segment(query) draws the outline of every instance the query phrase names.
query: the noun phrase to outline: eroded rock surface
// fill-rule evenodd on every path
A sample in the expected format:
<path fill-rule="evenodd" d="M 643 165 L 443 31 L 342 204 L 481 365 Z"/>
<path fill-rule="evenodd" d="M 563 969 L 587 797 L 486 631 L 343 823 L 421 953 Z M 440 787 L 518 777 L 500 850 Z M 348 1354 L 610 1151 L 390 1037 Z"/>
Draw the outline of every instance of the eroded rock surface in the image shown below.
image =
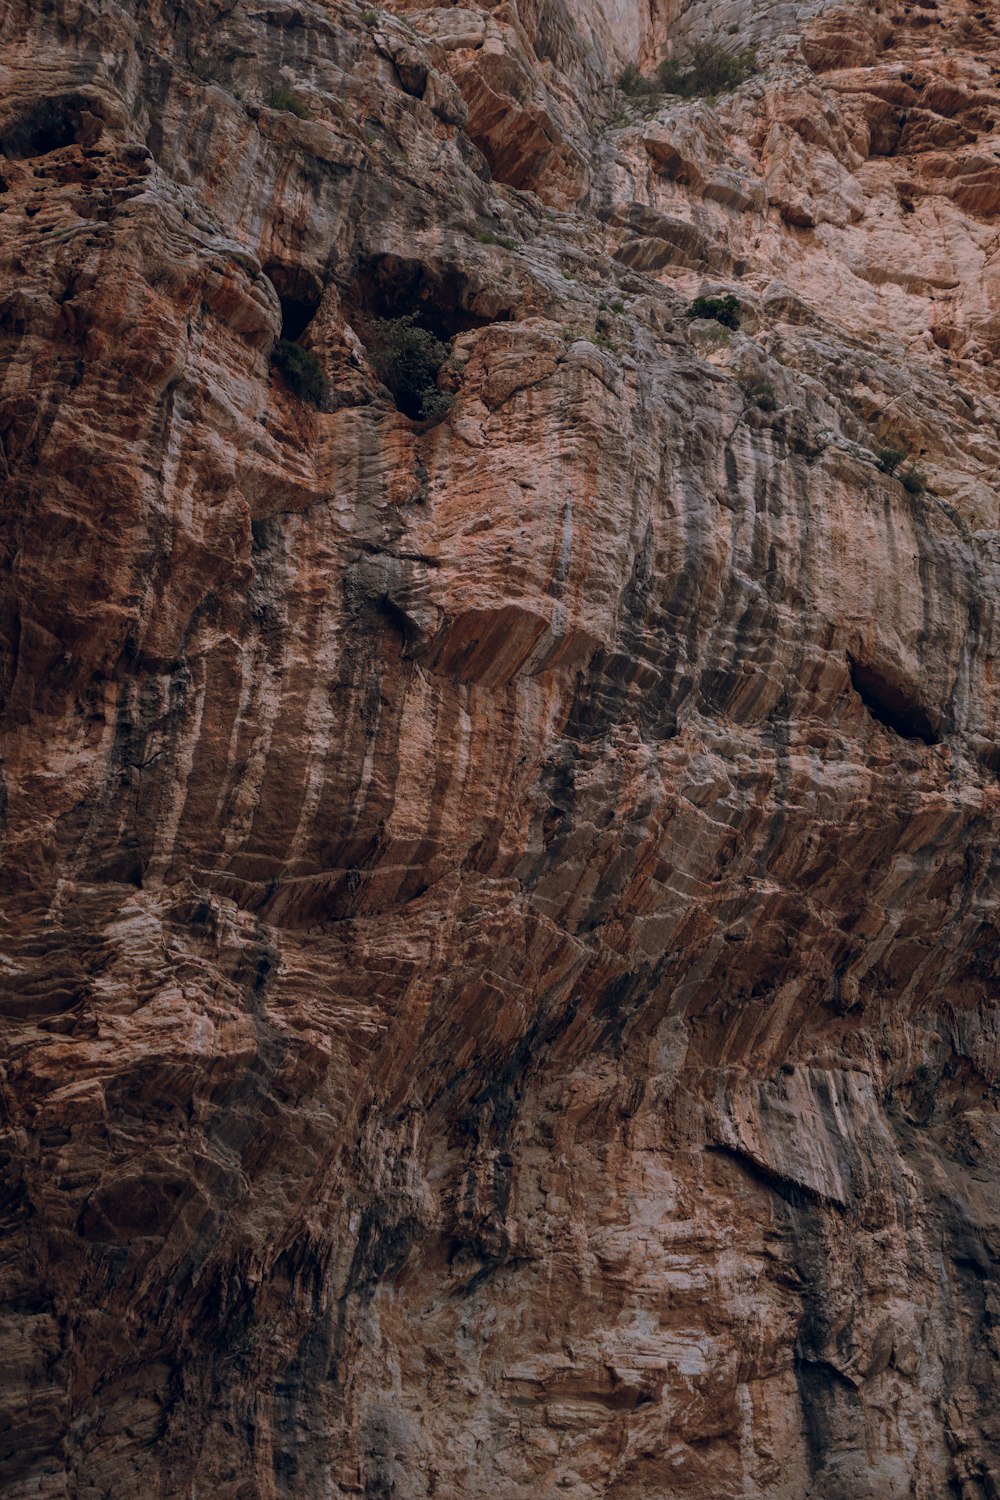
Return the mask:
<path fill-rule="evenodd" d="M 13 2 L 0 20 L 0 455 L 5 481 L 3 576 L 4 830 L 0 1471 L 8 1500 L 555 1498 L 981 1500 L 999 1493 L 998 718 L 1000 21 L 992 4 L 586 0 L 381 9 L 300 1 L 118 5 Z M 451 347 L 444 418 L 423 423 L 398 413 L 367 359 L 373 319 L 415 311 Z M 715 102 L 623 97 L 619 69 L 708 37 L 758 47 L 758 73 Z M 280 334 L 313 351 L 330 385 L 321 410 L 298 398 L 269 360 Z M 684 315 L 696 293 L 738 297 L 741 329 Z M 897 445 L 911 457 L 891 474 L 875 455 Z"/>

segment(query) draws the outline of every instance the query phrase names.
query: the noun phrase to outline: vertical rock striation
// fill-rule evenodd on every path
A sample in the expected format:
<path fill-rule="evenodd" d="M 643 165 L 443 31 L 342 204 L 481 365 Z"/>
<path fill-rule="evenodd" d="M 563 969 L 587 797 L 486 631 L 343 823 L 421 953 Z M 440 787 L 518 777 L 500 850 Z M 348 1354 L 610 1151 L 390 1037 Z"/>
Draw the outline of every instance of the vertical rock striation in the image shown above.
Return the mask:
<path fill-rule="evenodd" d="M 8 1500 L 538 1499 L 985 1500 L 999 1493 L 998 750 L 1000 17 L 965 0 L 750 4 L 750 0 L 551 0 L 367 10 L 349 0 L 12 4 L 0 20 L 0 456 L 5 488 L 0 615 L 3 758 L 0 1471 Z M 708 38 L 758 50 L 755 76 L 715 101 L 622 95 L 613 79 Z M 379 320 L 410 315 L 451 350 L 431 419 L 401 413 L 371 367 Z M 270 358 L 281 336 L 312 353 L 327 393 L 311 405 Z M 686 315 L 697 294 L 737 297 L 740 328 Z"/>

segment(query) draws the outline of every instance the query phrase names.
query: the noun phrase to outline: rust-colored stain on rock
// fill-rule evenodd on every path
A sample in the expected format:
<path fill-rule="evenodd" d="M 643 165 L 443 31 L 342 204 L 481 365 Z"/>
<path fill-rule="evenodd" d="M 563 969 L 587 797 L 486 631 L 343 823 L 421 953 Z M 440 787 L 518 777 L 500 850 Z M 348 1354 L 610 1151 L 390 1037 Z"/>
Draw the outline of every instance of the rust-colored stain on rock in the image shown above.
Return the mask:
<path fill-rule="evenodd" d="M 992 0 L 529 0 L 367 9 L 351 0 L 10 3 L 0 23 L 0 389 L 3 898 L 0 907 L 0 1488 L 9 1500 L 987 1500 L 1000 1494 L 1000 1134 L 998 616 L 1000 573 L 1000 14 Z M 757 52 L 754 70 L 736 90 L 688 99 L 616 88 L 625 66 L 689 57 L 697 44 Z M 448 353 L 399 406 L 376 372 L 376 343 L 391 336 Z M 736 298 L 735 317 L 694 316 L 694 298 Z"/>

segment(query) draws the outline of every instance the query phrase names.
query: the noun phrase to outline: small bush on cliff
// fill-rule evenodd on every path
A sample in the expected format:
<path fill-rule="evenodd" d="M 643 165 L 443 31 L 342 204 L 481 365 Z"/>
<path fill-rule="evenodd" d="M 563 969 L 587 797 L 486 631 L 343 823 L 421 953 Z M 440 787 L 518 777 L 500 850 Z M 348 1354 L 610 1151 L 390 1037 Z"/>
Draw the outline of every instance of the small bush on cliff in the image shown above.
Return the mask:
<path fill-rule="evenodd" d="M 692 301 L 686 310 L 686 315 L 691 318 L 701 318 L 714 320 L 733 330 L 740 329 L 740 302 L 732 293 L 721 297 L 699 296 Z"/>
<path fill-rule="evenodd" d="M 309 118 L 309 109 L 297 99 L 287 88 L 277 87 L 272 90 L 267 99 L 267 106 L 273 109 L 291 113 L 298 118 L 303 120 Z"/>
<path fill-rule="evenodd" d="M 662 92 L 661 86 L 654 80 L 643 75 L 635 62 L 630 62 L 623 69 L 618 80 L 618 87 L 622 92 L 631 97 L 646 97 L 657 95 Z"/>
<path fill-rule="evenodd" d="M 772 413 L 778 409 L 778 403 L 772 382 L 762 379 L 746 378 L 741 383 L 741 388 L 745 397 L 754 404 L 762 411 Z"/>
<path fill-rule="evenodd" d="M 876 455 L 878 466 L 882 472 L 890 476 L 894 474 L 900 463 L 904 461 L 909 451 L 906 447 L 890 446 L 877 448 Z"/>
<path fill-rule="evenodd" d="M 290 340 L 282 339 L 275 343 L 271 355 L 271 362 L 280 372 L 289 388 L 301 399 L 319 407 L 327 394 L 327 382 L 321 365 L 315 354 Z"/>
<path fill-rule="evenodd" d="M 510 236 L 500 234 L 488 229 L 483 229 L 476 232 L 476 239 L 479 243 L 498 246 L 511 251 L 518 249 L 518 241 Z"/>
<path fill-rule="evenodd" d="M 688 98 L 712 96 L 734 90 L 756 72 L 757 54 L 751 47 L 731 54 L 716 44 L 705 42 L 695 48 L 687 65 L 683 66 L 671 59 L 663 60 L 658 71 L 660 85 L 664 91 Z"/>
<path fill-rule="evenodd" d="M 919 495 L 924 494 L 927 489 L 927 480 L 925 475 L 912 466 L 898 473 L 899 479 L 908 493 Z"/>
<path fill-rule="evenodd" d="M 451 404 L 451 397 L 437 388 L 436 376 L 449 355 L 449 347 L 427 329 L 417 325 L 415 312 L 396 318 L 381 318 L 373 321 L 369 330 L 368 358 L 377 376 L 392 394 L 399 410 L 415 420 L 433 420 L 443 416 Z"/>

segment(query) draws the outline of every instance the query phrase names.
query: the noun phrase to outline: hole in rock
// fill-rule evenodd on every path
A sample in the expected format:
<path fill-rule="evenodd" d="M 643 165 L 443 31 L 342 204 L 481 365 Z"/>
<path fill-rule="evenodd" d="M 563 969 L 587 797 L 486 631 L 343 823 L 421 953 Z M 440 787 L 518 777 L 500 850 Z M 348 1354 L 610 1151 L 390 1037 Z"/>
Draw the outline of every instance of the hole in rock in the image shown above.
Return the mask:
<path fill-rule="evenodd" d="M 443 342 L 449 342 L 456 334 L 509 319 L 509 311 L 505 309 L 491 316 L 482 315 L 469 305 L 477 294 L 467 275 L 457 267 L 430 267 L 415 259 L 386 255 L 370 258 L 360 264 L 345 301 L 345 307 L 355 314 L 362 325 L 377 319 L 395 319 L 413 314 L 417 323 Z"/>
<path fill-rule="evenodd" d="M 281 339 L 297 342 L 302 336 L 318 310 L 322 296 L 323 288 L 317 276 L 305 268 L 286 263 L 271 261 L 264 266 L 264 271 L 272 283 L 280 301 L 282 317 Z"/>
<path fill-rule="evenodd" d="M 57 97 L 38 100 L 23 113 L 20 118 L 9 127 L 0 140 L 0 152 L 9 159 L 26 159 L 44 155 L 76 143 L 80 120 L 79 108 L 75 100 Z"/>
<path fill-rule="evenodd" d="M 902 737 L 932 745 L 938 743 L 940 737 L 927 711 L 901 688 L 892 682 L 878 669 L 848 657 L 851 683 L 867 710 L 875 720 Z"/>

